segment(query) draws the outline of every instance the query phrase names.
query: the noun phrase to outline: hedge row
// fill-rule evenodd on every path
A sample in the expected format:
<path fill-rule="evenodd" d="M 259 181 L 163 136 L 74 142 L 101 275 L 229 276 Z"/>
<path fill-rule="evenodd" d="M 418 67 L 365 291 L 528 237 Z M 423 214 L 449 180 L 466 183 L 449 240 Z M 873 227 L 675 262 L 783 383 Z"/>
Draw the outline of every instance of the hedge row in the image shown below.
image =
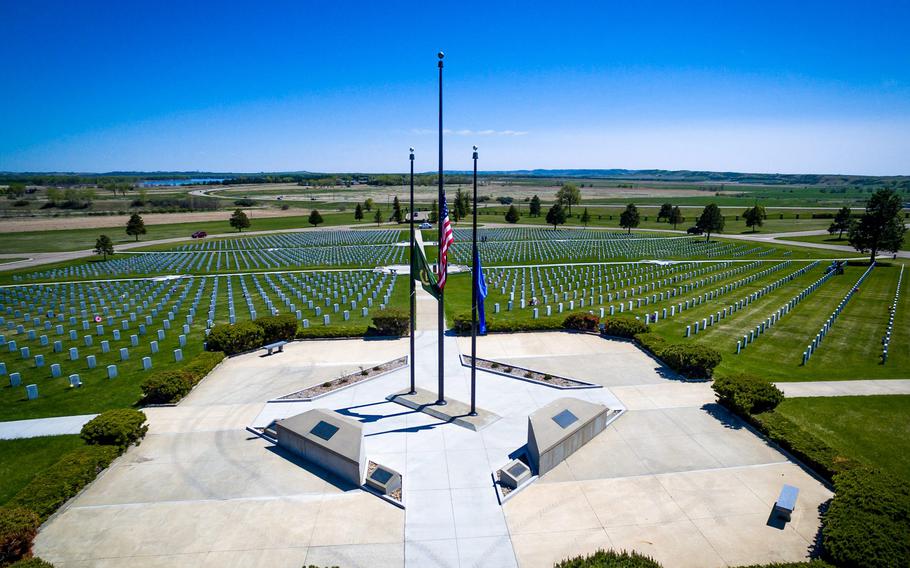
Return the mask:
<path fill-rule="evenodd" d="M 759 413 L 775 409 L 783 400 L 784 396 L 782 391 L 769 381 L 749 374 L 716 378 L 712 387 L 717 395 L 718 402 L 725 406 L 734 410 L 737 414 L 744 415 Z"/>
<path fill-rule="evenodd" d="M 146 433 L 149 427 L 145 424 L 146 416 L 143 412 L 133 409 L 116 409 L 103 412 L 85 424 L 81 430 L 81 438 L 89 445 L 107 445 L 119 447 L 123 451 L 130 445 L 140 440 Z"/>
<path fill-rule="evenodd" d="M 800 427 L 785 416 L 773 411 L 769 411 L 746 418 L 770 439 L 828 480 L 832 480 L 834 475 L 842 471 L 859 466 L 857 462 L 843 455 L 816 436 Z"/>
<path fill-rule="evenodd" d="M 594 554 L 575 557 L 563 560 L 555 564 L 553 568 L 662 568 L 662 565 L 650 557 L 634 552 L 597 550 Z"/>
<path fill-rule="evenodd" d="M 565 323 L 553 318 L 540 318 L 542 319 L 520 320 L 511 320 L 493 319 L 487 321 L 487 331 L 493 333 L 500 333 L 534 331 L 551 331 L 564 329 L 563 324 Z M 455 315 L 453 319 L 452 326 L 453 331 L 459 335 L 471 335 L 471 330 L 472 320 L 470 312 Z"/>
<path fill-rule="evenodd" d="M 64 503 L 79 492 L 89 483 L 121 453 L 121 447 L 105 445 L 88 445 L 67 453 L 56 463 L 38 474 L 18 493 L 6 504 L 13 507 L 23 507 L 35 513 L 42 523 Z"/>
<path fill-rule="evenodd" d="M 198 354 L 190 360 L 179 370 L 166 370 L 154 372 L 142 382 L 141 387 L 143 393 L 142 402 L 146 404 L 164 404 L 177 402 L 190 392 L 195 385 L 211 372 L 224 358 L 225 354 L 220 351 L 207 351 Z"/>
<path fill-rule="evenodd" d="M 207 349 L 213 351 L 220 351 L 230 355 L 252 350 L 264 345 L 284 340 L 289 341 L 295 338 L 297 333 L 298 323 L 295 317 L 290 314 L 263 317 L 250 321 L 244 321 L 234 324 L 218 324 L 213 327 L 206 338 Z"/>
<path fill-rule="evenodd" d="M 410 315 L 402 310 L 396 309 L 386 309 L 372 316 L 372 325 L 368 330 L 368 335 L 399 337 L 408 335 L 410 330 Z"/>
<path fill-rule="evenodd" d="M 603 335 L 632 339 L 637 334 L 644 334 L 648 332 L 648 327 L 641 321 L 631 316 L 612 316 L 603 319 Z"/>
<path fill-rule="evenodd" d="M 8 568 L 54 568 L 54 565 L 38 557 L 30 557 L 28 558 L 24 558 L 8 566 Z"/>
<path fill-rule="evenodd" d="M 708 379 L 712 377 L 714 369 L 723 360 L 720 352 L 713 348 L 696 343 L 690 343 L 668 344 L 662 337 L 651 334 L 647 331 L 634 333 L 632 336 L 638 345 L 648 352 L 662 360 L 666 365 L 678 373 L 692 379 Z M 619 332 L 631 332 L 633 327 L 626 327 L 624 323 Z"/>
<path fill-rule="evenodd" d="M 347 326 L 343 327 L 325 326 L 311 326 L 307 328 L 298 328 L 296 335 L 296 339 L 317 339 L 324 338 L 328 339 L 341 338 L 354 338 L 363 337 L 368 334 L 369 327 L 365 325 L 360 326 Z"/>
<path fill-rule="evenodd" d="M 4 566 L 30 554 L 33 539 L 37 533 L 41 520 L 37 514 L 27 508 L 19 506 L 0 507 L 0 566 Z"/>

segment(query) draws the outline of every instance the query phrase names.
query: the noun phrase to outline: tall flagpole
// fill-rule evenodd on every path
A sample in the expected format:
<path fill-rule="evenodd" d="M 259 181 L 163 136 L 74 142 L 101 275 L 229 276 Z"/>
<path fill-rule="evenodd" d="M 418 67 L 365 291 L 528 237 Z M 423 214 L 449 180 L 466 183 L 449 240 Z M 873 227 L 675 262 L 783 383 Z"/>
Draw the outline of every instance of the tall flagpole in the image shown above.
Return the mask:
<path fill-rule="evenodd" d="M 478 157 L 477 146 L 473 146 L 473 202 L 472 209 L 473 215 L 472 238 L 472 283 L 472 306 L 471 349 L 471 387 L 470 416 L 476 416 L 476 345 L 478 310 L 478 267 L 476 261 L 479 258 L 477 246 L 477 163 Z"/>
<path fill-rule="evenodd" d="M 410 394 L 416 394 L 415 377 L 415 345 L 416 323 L 416 291 L 415 274 L 410 274 L 409 278 L 410 286 L 409 290 L 410 312 L 410 356 L 409 360 L 410 372 Z M 414 149 L 410 147 L 409 161 L 410 159 L 410 252 L 411 258 L 414 258 L 415 250 L 414 203 Z M 411 266 L 415 265 L 412 259 Z"/>
<path fill-rule="evenodd" d="M 438 132 L 439 159 L 438 168 L 438 210 L 441 214 L 444 196 L 443 163 L 443 96 L 442 92 L 443 64 L 444 54 L 441 50 L 438 54 L 439 85 Z M 444 291 L 440 287 L 438 305 L 438 396 L 437 405 L 446 405 L 444 393 L 444 319 Z M 444 234 L 442 230 L 442 220 L 437 213 L 437 223 L 439 236 L 437 266 L 442 267 L 441 251 L 444 247 Z M 440 282 L 445 280 L 441 277 Z"/>

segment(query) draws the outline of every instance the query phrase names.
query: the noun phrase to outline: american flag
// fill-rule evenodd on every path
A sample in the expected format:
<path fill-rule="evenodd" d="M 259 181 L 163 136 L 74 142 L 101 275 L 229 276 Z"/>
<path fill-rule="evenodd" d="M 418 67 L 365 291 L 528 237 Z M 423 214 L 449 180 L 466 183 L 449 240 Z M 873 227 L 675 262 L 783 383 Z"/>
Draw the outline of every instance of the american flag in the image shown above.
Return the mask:
<path fill-rule="evenodd" d="M 447 253 L 449 248 L 454 242 L 453 232 L 450 221 L 446 198 L 443 192 L 440 220 L 441 218 L 442 244 L 439 252 L 438 275 L 438 286 L 441 291 L 444 287 L 446 282 L 447 262 Z"/>

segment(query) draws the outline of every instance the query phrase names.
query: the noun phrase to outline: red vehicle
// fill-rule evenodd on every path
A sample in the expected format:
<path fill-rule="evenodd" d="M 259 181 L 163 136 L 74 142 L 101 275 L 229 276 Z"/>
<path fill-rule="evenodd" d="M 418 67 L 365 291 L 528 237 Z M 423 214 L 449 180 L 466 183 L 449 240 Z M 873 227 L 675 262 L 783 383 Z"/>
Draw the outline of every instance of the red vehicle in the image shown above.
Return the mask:
<path fill-rule="evenodd" d="M 208 235 L 206 231 L 198 231 L 196 232 L 195 232 L 191 235 L 193 239 L 200 238 L 204 238 Z"/>

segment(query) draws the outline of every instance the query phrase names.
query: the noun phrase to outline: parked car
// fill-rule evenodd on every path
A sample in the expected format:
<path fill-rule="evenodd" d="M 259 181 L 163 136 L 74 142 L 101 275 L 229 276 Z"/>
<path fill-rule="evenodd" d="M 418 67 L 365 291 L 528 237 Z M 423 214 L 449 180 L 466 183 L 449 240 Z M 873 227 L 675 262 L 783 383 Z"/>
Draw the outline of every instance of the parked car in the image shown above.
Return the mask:
<path fill-rule="evenodd" d="M 193 239 L 199 238 L 203 238 L 207 237 L 207 232 L 205 231 L 196 231 L 191 235 Z"/>
<path fill-rule="evenodd" d="M 424 222 L 420 224 L 419 227 L 421 230 L 426 229 L 431 229 L 433 228 L 431 224 L 427 222 Z"/>
<path fill-rule="evenodd" d="M 700 235 L 704 233 L 704 232 L 701 228 L 697 227 L 691 227 L 687 229 L 687 233 L 689 234 L 696 235 Z"/>

